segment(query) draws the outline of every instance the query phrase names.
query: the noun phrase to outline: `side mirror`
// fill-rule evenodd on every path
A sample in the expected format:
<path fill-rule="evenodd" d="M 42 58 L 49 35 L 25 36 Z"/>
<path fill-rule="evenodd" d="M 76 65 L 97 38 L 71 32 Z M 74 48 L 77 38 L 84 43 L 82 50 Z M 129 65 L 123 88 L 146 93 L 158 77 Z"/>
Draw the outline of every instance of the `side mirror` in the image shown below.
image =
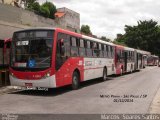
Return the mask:
<path fill-rule="evenodd" d="M 65 51 L 64 40 L 62 39 L 60 39 L 60 52 L 61 56 L 64 56 L 65 55 Z"/>

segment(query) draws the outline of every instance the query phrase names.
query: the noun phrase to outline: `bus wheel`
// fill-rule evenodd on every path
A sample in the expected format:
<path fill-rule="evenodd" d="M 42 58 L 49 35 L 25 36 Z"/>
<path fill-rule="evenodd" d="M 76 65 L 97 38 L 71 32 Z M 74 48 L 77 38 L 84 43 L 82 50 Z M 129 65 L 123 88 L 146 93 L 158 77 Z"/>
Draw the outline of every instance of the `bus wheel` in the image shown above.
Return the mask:
<path fill-rule="evenodd" d="M 107 80 L 107 69 L 105 67 L 103 70 L 103 79 L 102 77 L 103 81 Z"/>
<path fill-rule="evenodd" d="M 72 88 L 73 90 L 77 90 L 79 87 L 80 81 L 79 80 L 79 76 L 77 72 L 74 72 L 72 78 Z"/>

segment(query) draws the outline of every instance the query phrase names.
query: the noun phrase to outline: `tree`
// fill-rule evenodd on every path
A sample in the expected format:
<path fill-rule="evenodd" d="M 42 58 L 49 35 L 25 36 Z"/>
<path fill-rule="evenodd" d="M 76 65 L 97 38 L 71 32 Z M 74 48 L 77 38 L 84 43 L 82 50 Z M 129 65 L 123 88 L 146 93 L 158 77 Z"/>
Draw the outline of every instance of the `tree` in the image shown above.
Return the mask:
<path fill-rule="evenodd" d="M 149 51 L 158 55 L 160 55 L 160 27 L 159 27 L 157 22 L 152 20 L 148 20 L 150 21 L 138 21 L 138 25 L 136 26 L 130 26 L 126 25 L 125 28 L 125 33 L 123 37 L 124 43 L 130 47 L 131 47 L 144 50 Z"/>
<path fill-rule="evenodd" d="M 107 42 L 111 42 L 112 41 L 104 36 L 103 35 L 100 39 Z"/>
<path fill-rule="evenodd" d="M 82 25 L 81 28 L 81 33 L 88 35 L 92 35 L 92 33 L 90 29 L 90 26 L 86 25 Z"/>
<path fill-rule="evenodd" d="M 43 8 L 50 10 L 49 11 L 49 18 L 54 19 L 55 19 L 55 13 L 57 12 L 56 7 L 53 3 L 49 2 L 46 2 L 42 4 Z"/>
<path fill-rule="evenodd" d="M 41 12 L 40 11 L 40 4 L 38 2 L 34 2 L 34 3 L 28 5 L 28 9 L 31 10 L 33 10 L 37 13 Z"/>
<path fill-rule="evenodd" d="M 33 6 L 31 5 L 37 1 L 38 0 L 23 0 L 24 4 L 24 7 L 27 9 L 31 7 L 29 6 Z"/>
<path fill-rule="evenodd" d="M 117 38 L 112 42 L 115 44 L 126 46 L 127 46 L 125 43 L 124 35 L 120 34 L 117 34 Z"/>
<path fill-rule="evenodd" d="M 48 8 L 49 7 L 41 6 L 40 9 L 40 14 L 45 17 L 49 17 L 50 16 L 50 12 Z"/>
<path fill-rule="evenodd" d="M 36 1 L 38 0 L 24 0 L 25 4 L 25 8 L 29 10 L 34 11 L 34 12 L 39 14 L 45 17 L 52 18 L 50 19 L 55 19 L 55 14 L 57 10 L 56 11 L 56 7 L 53 3 L 49 2 L 47 2 L 43 3 L 40 7 L 40 4 Z"/>

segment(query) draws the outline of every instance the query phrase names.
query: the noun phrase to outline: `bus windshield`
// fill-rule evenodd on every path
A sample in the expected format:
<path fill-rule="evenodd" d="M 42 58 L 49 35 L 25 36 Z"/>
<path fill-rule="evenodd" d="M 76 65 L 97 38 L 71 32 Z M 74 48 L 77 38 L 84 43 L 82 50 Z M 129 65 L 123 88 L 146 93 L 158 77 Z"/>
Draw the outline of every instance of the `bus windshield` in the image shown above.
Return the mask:
<path fill-rule="evenodd" d="M 37 31 L 30 31 L 18 32 L 14 34 L 12 42 L 11 60 L 11 67 L 16 68 L 27 68 L 31 69 L 38 68 L 48 68 L 51 66 L 51 62 L 53 38 L 53 31 L 39 31 L 35 30 Z"/>

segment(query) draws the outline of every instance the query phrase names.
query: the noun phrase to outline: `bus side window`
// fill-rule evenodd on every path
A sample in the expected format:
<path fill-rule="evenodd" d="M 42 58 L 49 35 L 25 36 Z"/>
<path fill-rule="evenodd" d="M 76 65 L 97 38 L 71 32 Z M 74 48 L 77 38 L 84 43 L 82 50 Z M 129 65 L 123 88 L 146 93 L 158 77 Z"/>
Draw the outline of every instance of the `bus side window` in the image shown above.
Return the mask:
<path fill-rule="evenodd" d="M 113 49 L 112 45 L 111 47 L 110 45 L 111 51 L 111 57 L 112 59 L 114 55 L 113 51 L 114 53 Z"/>
<path fill-rule="evenodd" d="M 114 55 L 114 48 L 115 47 L 111 46 L 111 53 L 113 55 L 111 55 L 113 59 Z"/>
<path fill-rule="evenodd" d="M 132 51 L 130 51 L 130 61 L 132 61 Z"/>
<path fill-rule="evenodd" d="M 103 57 L 102 46 L 102 44 L 99 44 L 99 57 Z"/>
<path fill-rule="evenodd" d="M 79 44 L 79 55 L 82 56 L 86 56 L 85 47 L 85 41 L 82 39 L 80 39 Z"/>
<path fill-rule="evenodd" d="M 65 52 L 67 57 L 70 57 L 70 35 L 66 35 L 66 38 L 64 40 Z"/>
<path fill-rule="evenodd" d="M 106 45 L 104 45 L 104 49 L 103 52 L 105 59 L 107 56 Z"/>
<path fill-rule="evenodd" d="M 108 58 L 111 58 L 111 48 L 112 47 L 108 46 Z"/>
<path fill-rule="evenodd" d="M 68 58 L 70 55 L 70 44 L 69 40 L 70 36 L 66 34 L 60 33 L 58 33 L 57 41 L 56 56 L 56 69 L 57 71 Z M 64 54 L 62 55 L 61 51 L 62 53 L 61 48 L 61 44 L 63 44 L 64 50 Z"/>
<path fill-rule="evenodd" d="M 132 52 L 132 61 L 134 61 L 134 52 Z"/>
<path fill-rule="evenodd" d="M 91 42 L 87 40 L 86 43 L 86 51 L 87 57 L 92 57 Z"/>
<path fill-rule="evenodd" d="M 98 51 L 98 47 L 96 42 L 93 42 L 92 50 L 93 56 L 94 57 L 95 57 L 99 56 L 98 52 L 99 53 Z"/>
<path fill-rule="evenodd" d="M 78 39 L 75 37 L 71 37 L 70 41 L 71 39 L 71 56 L 78 56 Z"/>
<path fill-rule="evenodd" d="M 108 59 L 109 57 L 109 47 L 110 46 L 106 45 L 106 53 Z"/>
<path fill-rule="evenodd" d="M 102 46 L 102 57 L 104 57 L 104 44 L 100 45 Z"/>
<path fill-rule="evenodd" d="M 121 56 L 121 51 L 119 50 L 117 50 L 117 61 L 120 62 Z"/>
<path fill-rule="evenodd" d="M 128 51 L 128 62 L 130 62 L 130 51 Z"/>
<path fill-rule="evenodd" d="M 57 42 L 61 42 L 59 40 L 63 40 L 64 47 L 65 51 L 64 56 L 69 57 L 70 55 L 70 41 L 69 43 L 70 36 L 66 34 L 60 33 L 58 33 L 58 40 Z M 59 47 L 61 46 L 57 46 Z M 59 48 L 59 49 L 60 49 L 61 48 Z"/>

